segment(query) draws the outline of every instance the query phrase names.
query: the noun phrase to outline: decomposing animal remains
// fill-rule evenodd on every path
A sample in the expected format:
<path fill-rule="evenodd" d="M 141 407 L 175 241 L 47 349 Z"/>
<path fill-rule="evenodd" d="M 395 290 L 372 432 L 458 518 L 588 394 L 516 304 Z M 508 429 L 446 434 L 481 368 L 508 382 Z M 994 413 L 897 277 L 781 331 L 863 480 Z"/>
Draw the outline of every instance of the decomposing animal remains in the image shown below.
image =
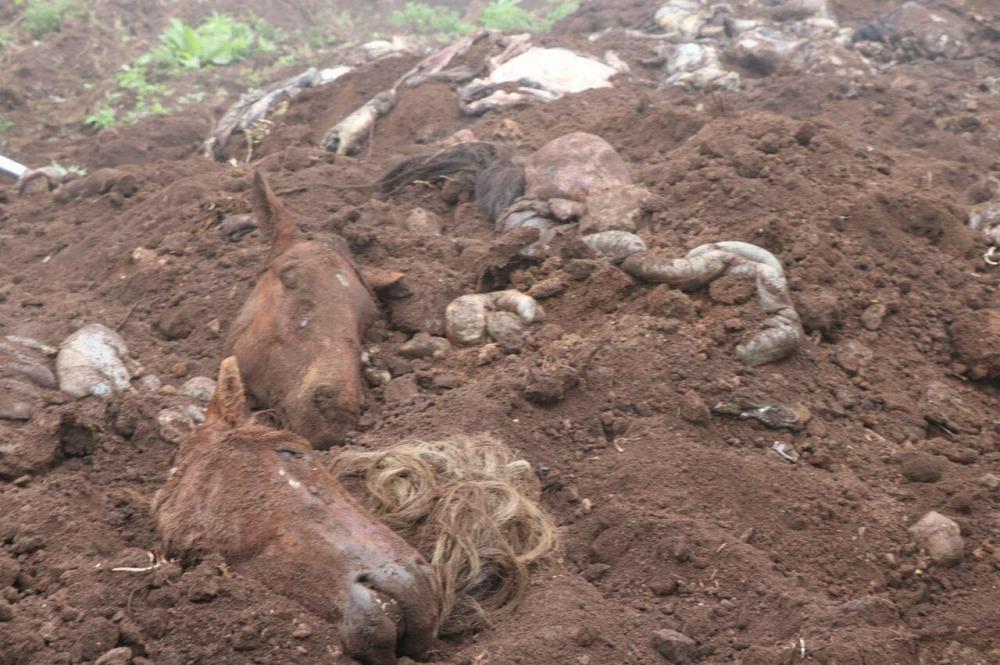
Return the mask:
<path fill-rule="evenodd" d="M 557 546 L 556 526 L 531 495 L 537 493 L 537 481 L 530 463 L 514 456 L 508 447 L 491 435 L 461 435 L 434 442 L 405 443 L 377 452 L 345 451 L 334 460 L 333 473 L 346 482 L 354 479 L 362 484 L 367 504 L 382 521 L 413 543 L 430 561 L 443 595 L 439 620 L 442 634 L 453 634 L 480 625 L 485 613 L 516 601 L 527 586 L 528 566 L 551 554 Z"/>
<path fill-rule="evenodd" d="M 435 637 L 441 602 L 434 576 L 425 560 L 407 543 L 368 513 L 323 466 L 306 440 L 292 433 L 255 424 L 246 418 L 244 389 L 236 359 L 230 356 L 221 365 L 217 387 L 207 410 L 206 423 L 180 444 L 170 477 L 154 499 L 153 512 L 157 528 L 168 555 L 192 559 L 206 553 L 220 553 L 235 571 L 255 578 L 338 625 L 345 652 L 369 665 L 396 665 L 397 653 L 416 657 L 425 652 Z"/>
<path fill-rule="evenodd" d="M 621 264 L 625 271 L 640 280 L 655 283 L 665 283 L 682 290 L 694 290 L 705 286 L 725 274 L 739 274 L 755 277 L 760 305 L 770 317 L 765 328 L 736 349 L 737 356 L 747 365 L 753 366 L 781 360 L 798 348 L 804 336 L 799 316 L 791 300 L 781 263 L 769 252 L 752 244 L 735 241 L 725 241 L 700 246 L 690 251 L 685 258 L 663 258 L 647 252 L 633 254 Z"/>
<path fill-rule="evenodd" d="M 357 269 L 343 240 L 310 240 L 301 235 L 292 218 L 259 172 L 254 180 L 254 209 L 261 229 L 271 242 L 268 264 L 231 327 L 226 343 L 227 353 L 237 356 L 249 392 L 260 406 L 274 410 L 293 431 L 308 438 L 318 449 L 341 443 L 358 418 L 363 400 L 360 353 L 362 335 L 377 314 L 377 306 L 371 289 Z"/>

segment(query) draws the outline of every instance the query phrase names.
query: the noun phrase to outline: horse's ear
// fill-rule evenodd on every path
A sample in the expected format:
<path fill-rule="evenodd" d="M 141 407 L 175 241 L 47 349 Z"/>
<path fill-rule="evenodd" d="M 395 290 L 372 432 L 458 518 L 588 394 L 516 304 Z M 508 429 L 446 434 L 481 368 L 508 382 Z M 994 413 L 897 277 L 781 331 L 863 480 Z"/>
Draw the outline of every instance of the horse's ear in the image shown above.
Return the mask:
<path fill-rule="evenodd" d="M 263 173 L 255 170 L 253 193 L 253 208 L 259 226 L 264 234 L 272 242 L 271 257 L 275 257 L 286 251 L 298 237 L 299 233 L 294 221 L 282 202 L 272 191 Z"/>
<path fill-rule="evenodd" d="M 244 387 L 236 357 L 230 356 L 223 360 L 220 367 L 216 388 L 206 411 L 206 424 L 210 425 L 217 424 L 231 428 L 235 428 L 243 418 L 246 402 Z"/>

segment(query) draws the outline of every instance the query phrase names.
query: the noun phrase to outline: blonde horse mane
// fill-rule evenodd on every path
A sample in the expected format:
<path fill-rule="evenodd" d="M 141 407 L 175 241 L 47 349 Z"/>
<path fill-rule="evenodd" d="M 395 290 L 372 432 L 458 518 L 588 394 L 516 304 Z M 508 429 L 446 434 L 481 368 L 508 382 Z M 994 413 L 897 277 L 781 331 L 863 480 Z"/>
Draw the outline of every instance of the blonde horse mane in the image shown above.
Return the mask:
<path fill-rule="evenodd" d="M 380 452 L 345 451 L 335 457 L 332 470 L 347 486 L 362 489 L 364 501 L 376 516 L 416 547 L 430 561 L 443 596 L 439 622 L 441 634 L 456 634 L 485 622 L 487 612 L 518 601 L 527 586 L 529 565 L 553 553 L 557 545 L 557 530 L 551 518 L 531 496 L 534 476 L 530 463 L 516 458 L 506 445 L 490 435 L 457 436 L 438 441 L 404 443 Z"/>

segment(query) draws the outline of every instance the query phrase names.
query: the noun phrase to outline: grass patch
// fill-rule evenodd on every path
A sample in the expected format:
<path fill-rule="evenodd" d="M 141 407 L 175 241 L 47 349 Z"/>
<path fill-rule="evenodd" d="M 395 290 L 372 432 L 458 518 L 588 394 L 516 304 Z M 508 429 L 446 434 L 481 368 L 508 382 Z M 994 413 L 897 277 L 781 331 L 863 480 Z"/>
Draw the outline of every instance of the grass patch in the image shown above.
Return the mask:
<path fill-rule="evenodd" d="M 24 11 L 22 21 L 23 27 L 33 39 L 39 39 L 49 33 L 58 31 L 61 27 L 63 20 L 67 14 L 80 12 L 82 8 L 77 0 L 27 0 Z"/>
<path fill-rule="evenodd" d="M 99 108 L 89 115 L 84 120 L 84 124 L 98 131 L 112 127 L 116 124 L 117 116 L 117 112 L 112 106 L 104 106 Z"/>
<path fill-rule="evenodd" d="M 493 0 L 483 11 L 481 19 L 483 26 L 490 30 L 524 32 L 534 32 L 544 29 L 541 20 L 533 13 L 521 7 L 521 0 Z"/>
<path fill-rule="evenodd" d="M 0 115 L 0 134 L 3 134 L 9 131 L 13 127 L 13 123 L 8 119 L 2 115 Z"/>
<path fill-rule="evenodd" d="M 450 38 L 466 34 L 472 30 L 472 26 L 461 21 L 459 13 L 449 8 L 440 6 L 432 6 L 424 3 L 408 2 L 403 9 L 394 11 L 390 16 L 390 22 L 395 28 L 416 34 Z"/>

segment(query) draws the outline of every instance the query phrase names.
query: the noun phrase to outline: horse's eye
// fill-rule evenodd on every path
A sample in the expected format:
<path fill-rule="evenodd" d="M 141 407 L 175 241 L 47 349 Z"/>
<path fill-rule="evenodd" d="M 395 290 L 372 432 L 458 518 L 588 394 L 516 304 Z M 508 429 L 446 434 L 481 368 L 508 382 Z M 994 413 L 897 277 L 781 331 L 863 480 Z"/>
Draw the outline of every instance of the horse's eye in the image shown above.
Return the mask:
<path fill-rule="evenodd" d="M 303 458 L 305 457 L 304 453 L 298 451 L 287 449 L 279 449 L 275 451 L 281 456 L 285 458 Z"/>

